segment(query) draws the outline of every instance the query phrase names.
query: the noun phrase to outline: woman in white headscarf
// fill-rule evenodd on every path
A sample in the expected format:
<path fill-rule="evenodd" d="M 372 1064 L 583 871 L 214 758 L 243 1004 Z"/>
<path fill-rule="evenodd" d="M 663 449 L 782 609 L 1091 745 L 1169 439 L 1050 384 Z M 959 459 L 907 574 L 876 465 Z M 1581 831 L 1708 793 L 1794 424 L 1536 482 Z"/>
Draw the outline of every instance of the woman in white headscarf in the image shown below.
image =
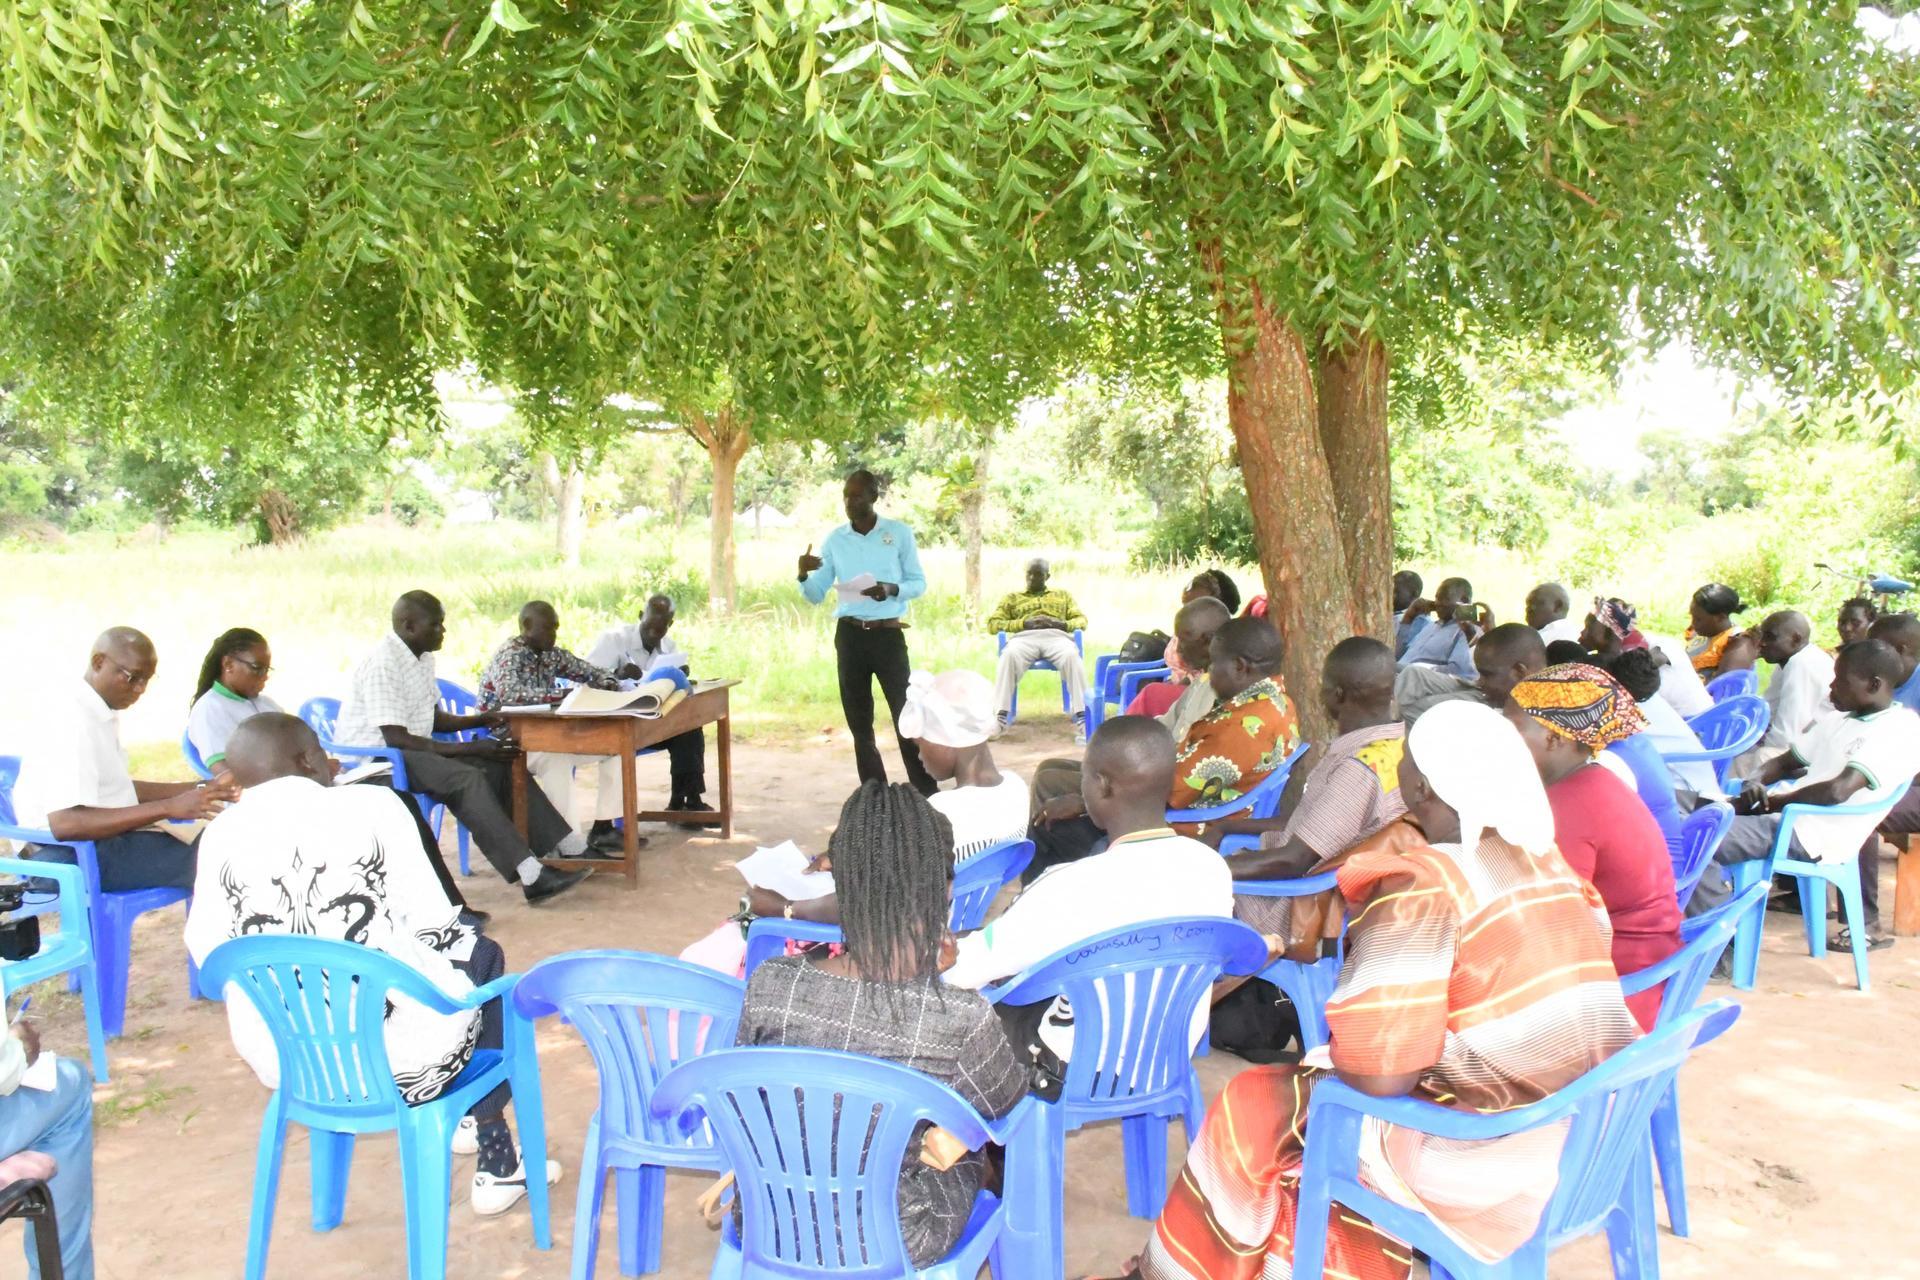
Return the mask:
<path fill-rule="evenodd" d="M 1345 962 L 1326 1013 L 1331 1043 L 1299 1066 L 1253 1067 L 1234 1078 L 1213 1107 L 1143 1253 L 1127 1274 L 1154 1280 L 1246 1280 L 1286 1272 L 1292 1261 L 1297 1191 L 1311 1089 L 1325 1070 L 1374 1097 L 1409 1095 L 1467 1110 L 1494 1111 L 1525 1105 L 1561 1088 L 1633 1040 L 1637 1033 L 1610 962 L 1604 910 L 1593 890 L 1572 873 L 1554 849 L 1552 813 L 1525 743 L 1500 712 L 1460 700 L 1434 706 L 1411 729 L 1397 782 L 1422 839 L 1393 849 L 1359 848 L 1337 871 L 1349 916 Z M 1383 1194 L 1423 1210 L 1473 1254 L 1489 1261 L 1505 1257 L 1532 1234 L 1555 1182 L 1561 1134 L 1552 1130 L 1481 1143 L 1450 1141 L 1370 1123 L 1362 1134 L 1362 1156 L 1369 1179 Z M 1324 1271 L 1363 1280 L 1405 1280 L 1412 1251 L 1344 1210 L 1329 1222 Z"/>
<path fill-rule="evenodd" d="M 927 796 L 929 803 L 947 818 L 952 828 L 956 863 L 1006 842 L 1026 839 L 1030 798 L 1026 783 L 1015 774 L 1000 772 L 993 761 L 988 740 L 996 721 L 993 685 L 984 677 L 972 671 L 952 671 L 936 675 L 913 672 L 898 724 L 901 737 L 916 742 L 923 765 L 936 781 L 956 784 Z M 756 887 L 748 893 L 745 905 L 754 915 L 777 915 L 823 923 L 839 923 L 839 903 L 835 894 L 795 903 L 771 890 Z M 813 862 L 814 870 L 832 871 L 831 859 L 823 854 Z"/>
<path fill-rule="evenodd" d="M 914 672 L 899 720 L 899 734 L 916 742 L 924 765 L 935 781 L 955 783 L 927 798 L 952 823 L 957 862 L 1008 841 L 1026 838 L 1030 795 L 1026 783 L 1016 775 L 998 770 L 988 743 L 995 724 L 994 685 L 977 672 L 958 670 L 936 675 Z"/>

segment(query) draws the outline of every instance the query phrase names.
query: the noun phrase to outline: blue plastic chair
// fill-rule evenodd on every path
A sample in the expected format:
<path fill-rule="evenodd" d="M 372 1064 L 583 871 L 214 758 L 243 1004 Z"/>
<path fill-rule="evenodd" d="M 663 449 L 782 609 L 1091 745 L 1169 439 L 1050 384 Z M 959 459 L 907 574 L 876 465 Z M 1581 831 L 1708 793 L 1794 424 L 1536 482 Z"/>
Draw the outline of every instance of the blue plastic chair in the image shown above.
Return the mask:
<path fill-rule="evenodd" d="M 986 914 L 1002 889 L 1021 875 L 1031 861 L 1035 848 L 1030 840 L 1005 842 L 957 863 L 953 882 L 949 929 L 958 935 L 984 926 Z M 749 926 L 744 971 L 749 977 L 762 961 L 782 953 L 787 942 L 839 943 L 845 939 L 838 925 L 771 917 L 756 920 Z"/>
<path fill-rule="evenodd" d="M 766 1046 L 709 1052 L 675 1068 L 659 1081 L 650 1104 L 655 1115 L 677 1119 L 684 1130 L 704 1121 L 735 1178 L 742 1220 L 726 1222 L 711 1275 L 717 1280 L 801 1280 L 805 1277 L 841 1277 L 847 1280 L 974 1280 L 985 1263 L 997 1280 L 1061 1275 L 1058 1167 L 1031 1097 L 998 1122 L 987 1122 L 949 1087 L 895 1062 L 828 1050 Z M 897 1182 L 907 1152 L 922 1124 L 938 1125 L 974 1150 L 991 1142 L 1006 1149 L 1004 1200 L 982 1190 L 957 1245 L 946 1258 L 920 1269 L 910 1263 L 899 1225 Z"/>
<path fill-rule="evenodd" d="M 1166 1133 L 1169 1119 L 1180 1116 L 1191 1142 L 1204 1118 L 1204 1101 L 1192 1064 L 1194 1015 L 1222 973 L 1252 974 L 1266 964 L 1267 945 L 1256 931 L 1232 919 L 1193 918 L 1150 921 L 1098 934 L 1035 965 L 986 993 L 995 1004 L 1034 1005 L 1064 996 L 1073 1008 L 1074 1040 L 1059 1101 L 1047 1105 L 1047 1121 L 1057 1150 L 1064 1151 L 1065 1134 L 1088 1123 L 1117 1119 L 1122 1122 L 1130 1214 L 1147 1219 L 1157 1215 L 1166 1198 Z"/>
<path fill-rule="evenodd" d="M 384 1010 L 390 994 L 401 994 L 439 1014 L 478 1009 L 493 998 L 509 999 L 520 975 L 508 974 L 454 1001 L 411 968 L 383 953 L 344 941 L 289 935 L 248 937 L 224 942 L 209 955 L 203 972 L 206 988 L 224 996 L 232 983 L 260 1014 L 274 1038 L 282 1077 L 266 1108 L 259 1142 L 245 1272 L 247 1280 L 264 1277 L 288 1123 L 308 1127 L 312 1169 L 312 1220 L 315 1231 L 330 1231 L 342 1221 L 354 1139 L 361 1134 L 394 1130 L 399 1141 L 408 1243 L 409 1280 L 444 1280 L 453 1136 L 460 1118 L 497 1086 L 510 1081 L 519 1127 L 536 1248 L 550 1248 L 546 1137 L 531 1023 L 514 1016 L 505 1016 L 507 1050 L 476 1050 L 466 1069 L 435 1099 L 410 1107 L 396 1085 L 384 1043 Z"/>
<path fill-rule="evenodd" d="M 1716 802 L 1697 809 L 1683 821 L 1677 844 L 1670 844 L 1670 854 L 1678 902 L 1683 912 L 1705 870 L 1711 863 L 1732 824 L 1735 816 L 1731 805 L 1725 802 Z"/>
<path fill-rule="evenodd" d="M 1263 779 L 1237 797 L 1220 805 L 1202 808 L 1170 809 L 1166 810 L 1166 821 L 1171 824 L 1207 823 L 1231 817 L 1269 819 L 1275 816 L 1290 777 L 1291 770 L 1311 747 L 1303 741 Z M 1253 837 L 1228 838 L 1235 841 L 1231 847 L 1223 840 L 1221 852 L 1226 853 L 1253 843 Z"/>
<path fill-rule="evenodd" d="M 1164 664 L 1157 664 L 1152 666 L 1125 671 L 1119 678 L 1118 707 L 1123 711 L 1132 705 L 1142 689 L 1151 684 L 1163 683 L 1171 678 L 1172 668 Z"/>
<path fill-rule="evenodd" d="M 72 850 L 84 881 L 87 908 L 84 919 L 90 931 L 100 1017 L 106 1037 L 117 1038 L 123 1033 L 134 922 L 143 914 L 184 902 L 190 905 L 192 894 L 187 888 L 157 887 L 107 893 L 101 890 L 96 845 L 90 841 L 57 839 L 48 831 L 17 826 L 11 795 L 21 767 L 18 756 L 0 756 L 0 836 L 19 844 L 62 845 Z M 195 965 L 188 959 L 188 998 L 199 998 Z M 23 914 L 34 915 L 53 910 L 51 903 L 27 908 Z M 84 981 L 76 970 L 69 973 L 70 989 L 80 989 Z M 47 874 L 43 869 L 58 865 L 31 861 L 34 876 Z"/>
<path fill-rule="evenodd" d="M 1731 941 L 1744 914 L 1757 906 L 1763 910 L 1767 889 L 1757 885 L 1709 912 L 1684 922 L 1682 930 L 1683 947 L 1665 960 L 1619 979 L 1623 994 L 1632 996 L 1665 981 L 1655 1027 L 1669 1025 L 1695 1008 L 1712 972 Z M 1690 1235 L 1685 1186 L 1683 1148 L 1677 1105 L 1677 1090 L 1671 1088 L 1652 1113 L 1650 1122 L 1652 1146 L 1670 1224 L 1677 1237 Z"/>
<path fill-rule="evenodd" d="M 1104 654 L 1096 657 L 1088 701 L 1088 730 L 1089 736 L 1106 717 L 1108 705 L 1117 705 L 1122 711 L 1128 703 L 1120 700 L 1120 688 L 1123 677 L 1134 671 L 1165 667 L 1164 659 L 1158 657 L 1145 661 L 1128 663 L 1119 661 L 1119 654 Z"/>
<path fill-rule="evenodd" d="M 1721 1000 L 1659 1027 L 1554 1095 L 1522 1108 L 1487 1114 L 1452 1109 L 1409 1097 L 1377 1098 L 1360 1093 L 1328 1074 L 1316 1079 L 1310 1100 L 1294 1242 L 1294 1280 L 1322 1280 L 1330 1202 L 1337 1202 L 1430 1256 L 1433 1280 L 1472 1276 L 1496 1280 L 1546 1280 L 1548 1253 L 1564 1244 L 1605 1229 L 1617 1278 L 1659 1275 L 1647 1131 L 1650 1117 L 1692 1049 L 1721 1035 L 1739 1016 L 1739 1006 Z M 1499 1263 L 1479 1263 L 1423 1213 L 1391 1201 L 1362 1182 L 1359 1169 L 1360 1126 L 1369 1117 L 1443 1138 L 1471 1141 L 1506 1136 L 1570 1119 L 1556 1186 L 1533 1237 Z"/>
<path fill-rule="evenodd" d="M 84 875 L 79 867 L 0 856 L 0 872 L 55 881 L 58 895 L 52 904 L 36 904 L 35 914 L 57 909 L 62 924 L 58 934 L 43 934 L 39 948 L 33 956 L 17 961 L 0 960 L 0 1004 L 17 991 L 35 983 L 65 974 L 78 978 L 82 994 L 93 1076 L 97 1084 L 109 1083 L 99 975 L 89 921 L 89 902 Z"/>
<path fill-rule="evenodd" d="M 1344 928 L 1335 955 L 1323 956 L 1309 964 L 1278 957 L 1256 975 L 1274 985 L 1288 996 L 1297 1016 L 1302 1051 L 1328 1043 L 1329 1037 L 1325 1011 L 1334 989 L 1344 960 Z M 1287 898 L 1305 897 L 1337 889 L 1337 870 L 1285 880 L 1238 880 L 1234 885 L 1235 896 Z"/>
<path fill-rule="evenodd" d="M 1039 658 L 1030 665 L 1029 670 L 1059 670 L 1053 662 Z M 1008 722 L 1012 723 L 1017 718 L 1018 688 L 1016 683 L 1008 714 Z M 1070 695 L 1063 677 L 1061 684 L 1061 694 L 1063 711 L 1071 713 Z M 1083 632 L 1075 629 L 1073 636 L 1076 651 L 1084 660 Z M 997 653 L 1003 652 L 1007 642 L 1007 632 L 997 632 Z M 1090 717 L 1092 700 L 1090 696 L 1088 712 Z M 1090 733 L 1092 726 L 1090 719 L 1088 728 Z"/>
<path fill-rule="evenodd" d="M 1717 676 L 1706 684 L 1706 691 L 1716 704 L 1736 696 L 1758 694 L 1758 674 L 1752 668 L 1727 672 Z"/>
<path fill-rule="evenodd" d="M 471 715 L 478 711 L 477 695 L 454 682 L 437 677 L 440 709 L 452 715 Z M 458 865 L 462 876 L 470 876 L 470 832 L 455 818 Z M 435 801 L 426 815 L 436 840 L 440 838 L 444 821 L 450 815 L 445 805 Z M 471 741 L 482 735 L 476 730 L 432 735 L 444 741 Z"/>
<path fill-rule="evenodd" d="M 212 770 L 204 763 L 197 749 L 192 742 L 189 732 L 183 731 L 181 742 L 181 750 L 186 762 L 192 771 L 203 780 L 210 780 L 213 776 Z"/>
<path fill-rule="evenodd" d="M 1857 987 L 1863 993 L 1869 990 L 1867 943 L 1856 850 L 1843 859 L 1812 861 L 1791 856 L 1792 826 L 1802 817 L 1854 814 L 1884 816 L 1906 793 L 1913 780 L 1906 779 L 1888 788 L 1872 801 L 1840 806 L 1785 805 L 1769 855 L 1725 868 L 1736 896 L 1757 884 L 1770 885 L 1774 875 L 1796 878 L 1809 952 L 1817 960 L 1827 953 L 1825 884 L 1831 883 L 1838 891 L 1850 936 Z M 1744 916 L 1734 940 L 1734 987 L 1750 991 L 1755 983 L 1764 917 L 1763 903 Z"/>
<path fill-rule="evenodd" d="M 597 950 L 561 954 L 539 962 L 524 975 L 514 993 L 516 1011 L 527 1020 L 560 1014 L 581 1034 L 595 1063 L 600 1084 L 599 1103 L 588 1126 L 574 1223 L 572 1280 L 594 1276 L 607 1174 L 615 1171 L 620 1270 L 623 1275 L 651 1274 L 660 1270 L 666 1169 L 683 1168 L 721 1172 L 725 1167 L 706 1130 L 686 1134 L 653 1114 L 648 1103 L 663 1074 L 703 1052 L 733 1047 L 744 991 L 742 982 L 675 959 L 633 951 Z"/>
<path fill-rule="evenodd" d="M 1667 753 L 1663 756 L 1669 764 L 1703 761 L 1714 762 L 1717 782 L 1722 790 L 1726 790 L 1729 770 L 1734 759 L 1748 751 L 1760 741 L 1770 724 L 1770 709 L 1764 698 L 1750 694 L 1730 696 L 1687 722 L 1702 740 L 1703 751 Z"/>

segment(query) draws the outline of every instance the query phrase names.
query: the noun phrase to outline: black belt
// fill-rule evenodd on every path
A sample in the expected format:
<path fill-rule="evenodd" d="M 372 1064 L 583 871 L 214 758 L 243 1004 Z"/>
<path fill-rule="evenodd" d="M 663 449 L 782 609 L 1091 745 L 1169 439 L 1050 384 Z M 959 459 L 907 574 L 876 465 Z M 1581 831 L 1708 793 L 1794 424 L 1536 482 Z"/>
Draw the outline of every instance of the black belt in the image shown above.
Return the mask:
<path fill-rule="evenodd" d="M 849 616 L 843 616 L 838 620 L 841 626 L 850 626 L 863 630 L 875 630 L 906 629 L 910 624 L 899 618 L 868 619 Z"/>

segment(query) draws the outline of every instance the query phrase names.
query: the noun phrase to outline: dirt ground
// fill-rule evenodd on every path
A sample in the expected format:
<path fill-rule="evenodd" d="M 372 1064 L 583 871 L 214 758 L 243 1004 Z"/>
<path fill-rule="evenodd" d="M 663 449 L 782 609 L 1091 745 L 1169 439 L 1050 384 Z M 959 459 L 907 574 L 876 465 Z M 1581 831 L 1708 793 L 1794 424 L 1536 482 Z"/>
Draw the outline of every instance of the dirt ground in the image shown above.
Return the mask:
<path fill-rule="evenodd" d="M 1731 1034 L 1701 1054 L 1681 1077 L 1694 1238 L 1661 1236 L 1662 1265 L 1669 1280 L 1732 1276 L 1920 1276 L 1920 1223 L 1908 1205 L 1920 1171 L 1920 938 L 1874 954 L 1872 994 L 1856 993 L 1846 960 L 1807 958 L 1794 917 L 1770 917 L 1760 983 Z M 180 911 L 151 915 L 138 927 L 126 1037 L 109 1045 L 112 1083 L 97 1090 L 96 1242 L 102 1278 L 235 1277 L 243 1265 L 259 1121 L 266 1094 L 231 1049 L 220 1004 L 186 1000 Z M 788 748 L 744 747 L 735 751 L 738 819 L 732 843 L 656 829 L 637 893 L 604 876 L 547 908 L 529 911 L 477 856 L 465 892 L 495 915 L 492 930 L 517 970 L 555 952 L 582 947 L 626 947 L 674 954 L 732 911 L 742 884 L 731 863 L 758 845 L 793 837 L 805 850 L 820 850 L 856 775 L 844 736 L 836 734 Z M 472 1159 L 456 1161 L 449 1276 L 544 1278 L 568 1276 L 580 1148 L 597 1089 L 590 1060 L 579 1040 L 556 1021 L 539 1032 L 551 1154 L 566 1166 L 554 1199 L 552 1251 L 534 1250 L 525 1207 L 490 1222 L 474 1218 L 465 1200 Z M 359 1141 L 343 1225 L 326 1235 L 311 1231 L 306 1135 L 296 1127 L 290 1136 L 271 1248 L 270 1274 L 316 1280 L 404 1275 L 404 1231 L 397 1149 L 385 1134 Z M 1112 1271 L 1143 1243 L 1149 1224 L 1126 1216 L 1117 1125 L 1068 1140 L 1067 1272 Z M 715 1242 L 692 1205 L 707 1177 L 675 1174 L 669 1181 L 664 1276 L 706 1276 Z M 1015 726 L 998 757 L 1025 773 L 1044 755 L 1072 753 L 1058 713 Z M 43 986 L 34 1005 L 52 1049 L 84 1057 L 84 1034 L 76 999 Z M 1604 1244 L 1593 1239 L 1555 1255 L 1554 1276 L 1595 1280 L 1610 1275 Z M 1217 1053 L 1199 1066 L 1210 1097 L 1243 1063 Z M 599 1274 L 618 1271 L 611 1192 L 602 1228 Z M 641 760 L 643 794 L 666 791 L 663 756 Z M 0 1277 L 23 1274 L 16 1231 L 0 1242 Z"/>

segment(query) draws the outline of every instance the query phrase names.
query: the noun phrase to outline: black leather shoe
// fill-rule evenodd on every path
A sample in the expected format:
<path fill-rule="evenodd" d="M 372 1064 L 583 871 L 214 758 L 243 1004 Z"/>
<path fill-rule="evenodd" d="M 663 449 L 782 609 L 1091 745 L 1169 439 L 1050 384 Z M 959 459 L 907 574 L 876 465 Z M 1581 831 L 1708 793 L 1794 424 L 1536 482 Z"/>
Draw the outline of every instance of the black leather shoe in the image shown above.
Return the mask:
<path fill-rule="evenodd" d="M 526 901 L 531 905 L 549 900 L 573 888 L 592 874 L 592 868 L 583 868 L 576 870 L 558 870 L 552 867 L 543 865 L 540 875 L 533 884 L 522 886 Z"/>

